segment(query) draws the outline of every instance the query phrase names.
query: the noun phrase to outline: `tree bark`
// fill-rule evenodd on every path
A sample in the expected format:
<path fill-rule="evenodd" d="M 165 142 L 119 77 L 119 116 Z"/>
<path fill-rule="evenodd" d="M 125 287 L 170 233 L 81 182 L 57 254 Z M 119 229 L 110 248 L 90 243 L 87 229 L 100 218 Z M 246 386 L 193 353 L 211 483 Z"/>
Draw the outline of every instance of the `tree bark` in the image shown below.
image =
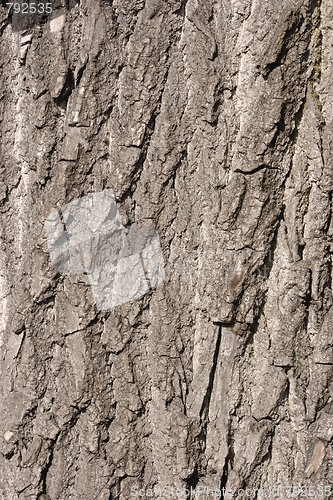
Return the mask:
<path fill-rule="evenodd" d="M 333 498 L 332 304 L 333 70 L 333 6 L 331 0 L 64 0 L 52 6 L 52 15 L 27 22 L 0 5 L 1 136 L 0 193 L 1 225 L 0 500 L 109 500 L 162 495 L 175 498 L 221 498 L 290 498 L 298 492 L 310 497 Z M 112 189 L 123 226 L 150 227 L 159 235 L 165 266 L 163 284 L 138 298 L 105 310 L 98 310 L 86 273 L 62 273 L 52 264 L 44 225 L 52 210 L 106 189 Z"/>

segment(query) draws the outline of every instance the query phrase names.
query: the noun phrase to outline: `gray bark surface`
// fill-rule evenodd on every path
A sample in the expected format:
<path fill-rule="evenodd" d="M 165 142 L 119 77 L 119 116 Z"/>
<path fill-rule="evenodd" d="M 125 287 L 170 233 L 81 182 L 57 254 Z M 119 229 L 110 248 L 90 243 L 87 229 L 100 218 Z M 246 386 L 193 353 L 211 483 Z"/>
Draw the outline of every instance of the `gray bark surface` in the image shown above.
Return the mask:
<path fill-rule="evenodd" d="M 303 486 L 310 499 L 310 485 L 329 499 L 333 478 L 332 326 L 333 322 L 332 282 L 333 94 L 333 3 L 329 0 L 145 0 L 69 0 L 52 20 L 35 23 L 20 31 L 0 4 L 0 117 L 1 129 L 0 198 L 1 222 L 0 259 L 1 332 L 0 361 L 0 500 L 128 500 L 141 488 L 206 488 L 231 490 L 223 498 L 241 498 L 238 490 L 279 488 L 279 498 L 289 498 L 287 486 Z M 62 274 L 52 266 L 43 225 L 52 210 L 79 198 L 112 188 L 123 224 L 150 227 L 159 234 L 165 265 L 164 283 L 142 297 L 107 310 L 98 311 L 86 274 Z M 200 498 L 214 498 L 206 491 Z"/>

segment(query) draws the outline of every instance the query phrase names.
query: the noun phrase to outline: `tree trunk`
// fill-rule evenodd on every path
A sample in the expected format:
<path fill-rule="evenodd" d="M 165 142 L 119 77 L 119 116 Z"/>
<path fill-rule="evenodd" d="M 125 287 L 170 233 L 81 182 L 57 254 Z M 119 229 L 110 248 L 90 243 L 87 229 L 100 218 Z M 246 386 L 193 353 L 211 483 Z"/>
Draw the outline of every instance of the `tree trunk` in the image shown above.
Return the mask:
<path fill-rule="evenodd" d="M 297 493 L 316 498 L 333 498 L 332 302 L 333 72 L 333 3 L 329 0 L 61 0 L 48 15 L 14 14 L 0 4 L 1 135 L 0 194 L 1 219 L 0 500 L 98 500 L 143 498 L 161 495 L 170 498 L 295 498 Z M 64 205 L 90 202 L 102 191 L 113 194 L 121 228 L 128 235 L 131 227 L 157 234 L 165 266 L 157 285 L 142 293 L 100 308 L 87 268 L 60 267 L 53 262 L 45 224 L 54 213 L 66 228 Z M 92 264 L 103 272 L 99 251 L 91 251 Z"/>

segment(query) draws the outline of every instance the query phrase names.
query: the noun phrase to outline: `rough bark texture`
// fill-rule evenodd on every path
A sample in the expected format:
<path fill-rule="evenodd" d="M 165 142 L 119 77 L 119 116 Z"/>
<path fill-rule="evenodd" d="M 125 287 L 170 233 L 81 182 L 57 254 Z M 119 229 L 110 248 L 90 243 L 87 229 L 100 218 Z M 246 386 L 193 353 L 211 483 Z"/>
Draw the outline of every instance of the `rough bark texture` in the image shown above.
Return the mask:
<path fill-rule="evenodd" d="M 317 492 L 333 483 L 332 303 L 333 71 L 333 6 L 331 0 L 145 0 L 70 0 L 55 20 L 37 23 L 20 32 L 0 4 L 1 238 L 1 286 L 0 499 L 101 500 L 132 498 L 135 488 L 225 488 L 233 491 L 224 498 L 240 498 L 239 488 L 280 488 L 280 498 L 288 498 L 286 487 L 294 485 L 313 486 Z M 156 228 L 162 244 L 166 276 L 162 285 L 139 300 L 98 312 L 85 274 L 61 275 L 51 264 L 43 225 L 52 209 L 108 187 L 113 189 L 124 225 L 135 224 Z"/>

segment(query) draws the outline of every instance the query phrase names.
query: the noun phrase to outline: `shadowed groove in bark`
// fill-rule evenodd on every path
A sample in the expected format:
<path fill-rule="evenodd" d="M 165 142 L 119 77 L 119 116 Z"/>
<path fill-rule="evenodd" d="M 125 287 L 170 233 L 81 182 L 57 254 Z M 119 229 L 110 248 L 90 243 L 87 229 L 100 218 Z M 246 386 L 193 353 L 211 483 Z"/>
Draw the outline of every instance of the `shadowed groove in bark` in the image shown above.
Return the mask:
<path fill-rule="evenodd" d="M 206 394 L 203 400 L 202 407 L 200 411 L 200 417 L 202 422 L 207 422 L 209 406 L 210 404 L 210 400 L 212 393 L 214 382 L 214 378 L 216 374 L 216 370 L 220 349 L 222 333 L 222 328 L 221 324 L 218 328 L 218 332 L 213 360 L 212 368 L 209 377 L 209 383 Z"/>

